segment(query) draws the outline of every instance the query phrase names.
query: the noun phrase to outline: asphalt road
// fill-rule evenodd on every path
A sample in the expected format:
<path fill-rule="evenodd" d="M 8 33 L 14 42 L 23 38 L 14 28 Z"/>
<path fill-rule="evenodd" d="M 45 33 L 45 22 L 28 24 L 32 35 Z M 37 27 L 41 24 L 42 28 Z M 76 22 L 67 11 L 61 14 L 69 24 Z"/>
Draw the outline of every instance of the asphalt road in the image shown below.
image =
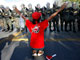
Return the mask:
<path fill-rule="evenodd" d="M 46 60 L 46 56 L 49 55 L 47 56 L 51 56 L 55 54 L 57 55 L 51 59 L 54 60 L 80 60 L 80 32 L 75 33 L 71 32 L 52 32 L 50 33 L 47 29 L 47 33 L 46 31 L 44 35 L 45 37 L 45 45 L 44 52 L 45 50 L 44 55 L 45 60 Z M 32 54 L 32 50 L 29 45 L 29 40 L 28 42 L 22 41 L 12 41 L 7 38 L 8 36 L 9 38 L 9 35 L 13 34 L 13 32 L 9 33 L 9 32 L 4 33 L 6 32 L 0 32 L 0 59 L 3 60 L 33 60 Z M 30 34 L 27 34 L 29 35 L 21 38 L 26 38 L 30 39 Z M 23 34 L 19 34 L 22 35 L 27 33 L 21 33 Z"/>

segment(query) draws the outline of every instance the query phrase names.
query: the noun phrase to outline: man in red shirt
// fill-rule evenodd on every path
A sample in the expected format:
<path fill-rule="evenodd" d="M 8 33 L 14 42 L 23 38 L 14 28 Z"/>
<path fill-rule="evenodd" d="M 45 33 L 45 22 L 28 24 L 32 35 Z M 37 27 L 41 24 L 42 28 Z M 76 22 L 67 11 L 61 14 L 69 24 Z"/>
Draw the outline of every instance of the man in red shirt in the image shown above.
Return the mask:
<path fill-rule="evenodd" d="M 33 23 L 29 20 L 24 17 L 19 11 L 17 8 L 15 8 L 16 12 L 26 21 L 26 25 L 28 28 L 31 34 L 30 46 L 34 49 L 33 52 L 33 56 L 41 56 L 43 53 L 42 49 L 44 48 L 44 31 L 48 26 L 48 21 L 49 21 L 56 16 L 59 12 L 65 8 L 66 4 L 65 2 L 58 11 L 54 13 L 47 19 L 41 22 L 38 21 L 40 21 L 41 13 L 37 12 L 35 12 L 32 14 L 33 22 Z M 37 53 L 38 51 L 38 55 Z"/>

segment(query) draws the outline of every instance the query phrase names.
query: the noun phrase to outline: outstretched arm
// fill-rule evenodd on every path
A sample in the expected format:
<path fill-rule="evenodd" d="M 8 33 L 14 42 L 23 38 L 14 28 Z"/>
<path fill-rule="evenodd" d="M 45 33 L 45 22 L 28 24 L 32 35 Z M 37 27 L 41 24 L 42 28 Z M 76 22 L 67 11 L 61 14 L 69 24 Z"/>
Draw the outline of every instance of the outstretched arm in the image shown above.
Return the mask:
<path fill-rule="evenodd" d="M 66 7 L 67 3 L 64 3 L 59 10 L 51 15 L 47 20 L 49 21 L 53 18 L 61 11 Z"/>
<path fill-rule="evenodd" d="M 26 17 L 21 14 L 19 10 L 15 7 L 15 11 L 26 21 Z"/>

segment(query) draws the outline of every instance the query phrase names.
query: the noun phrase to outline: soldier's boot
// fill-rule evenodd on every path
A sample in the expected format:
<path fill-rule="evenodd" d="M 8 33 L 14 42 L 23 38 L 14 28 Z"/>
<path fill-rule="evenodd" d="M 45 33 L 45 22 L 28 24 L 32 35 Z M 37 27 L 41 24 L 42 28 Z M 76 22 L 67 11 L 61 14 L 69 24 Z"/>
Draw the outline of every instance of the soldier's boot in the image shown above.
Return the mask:
<path fill-rule="evenodd" d="M 54 27 L 53 31 L 56 31 L 56 26 L 54 21 L 53 23 L 53 27 Z"/>
<path fill-rule="evenodd" d="M 78 24 L 78 31 L 80 31 L 80 24 Z"/>
<path fill-rule="evenodd" d="M 9 22 L 9 32 L 12 32 L 13 30 L 13 26 L 12 22 Z"/>
<path fill-rule="evenodd" d="M 0 31 L 4 32 L 5 30 L 4 26 L 1 26 L 2 28 L 2 30 Z"/>
<path fill-rule="evenodd" d="M 78 21 L 78 31 L 80 31 L 80 21 Z"/>
<path fill-rule="evenodd" d="M 8 23 L 6 29 L 5 27 L 5 32 L 8 32 L 9 30 L 9 26 Z"/>
<path fill-rule="evenodd" d="M 12 25 L 9 25 L 9 32 L 12 32 L 13 30 Z"/>
<path fill-rule="evenodd" d="M 65 21 L 65 31 L 68 32 L 67 27 L 67 23 Z"/>
<path fill-rule="evenodd" d="M 25 29 L 27 33 L 27 27 L 25 25 Z"/>
<path fill-rule="evenodd" d="M 61 31 L 63 31 L 63 22 L 61 22 Z"/>
<path fill-rule="evenodd" d="M 50 32 L 52 32 L 51 25 L 51 20 L 49 23 L 49 28 Z"/>
<path fill-rule="evenodd" d="M 17 27 L 17 32 L 21 31 L 19 30 L 21 29 Z"/>
<path fill-rule="evenodd" d="M 11 29 L 13 32 L 14 28 L 13 23 L 11 26 L 13 27 Z"/>
<path fill-rule="evenodd" d="M 6 31 L 4 30 L 6 29 L 2 29 L 2 32 Z"/>
<path fill-rule="evenodd" d="M 70 21 L 69 26 L 69 31 L 72 31 L 72 26 Z"/>
<path fill-rule="evenodd" d="M 76 32 L 75 27 L 75 22 L 73 22 L 73 32 Z"/>
<path fill-rule="evenodd" d="M 58 21 L 56 24 L 57 30 L 57 32 L 60 32 L 59 27 Z"/>

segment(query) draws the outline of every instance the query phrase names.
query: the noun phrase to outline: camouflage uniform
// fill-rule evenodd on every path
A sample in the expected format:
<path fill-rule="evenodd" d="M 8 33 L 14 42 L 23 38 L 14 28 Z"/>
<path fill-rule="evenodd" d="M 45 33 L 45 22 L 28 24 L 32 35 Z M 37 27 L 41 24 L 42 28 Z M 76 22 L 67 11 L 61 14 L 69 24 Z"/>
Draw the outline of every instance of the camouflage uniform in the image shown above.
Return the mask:
<path fill-rule="evenodd" d="M 32 13 L 35 11 L 32 9 L 32 5 L 30 4 L 28 4 L 28 17 L 31 22 L 32 20 Z"/>
<path fill-rule="evenodd" d="M 15 29 L 16 27 L 18 32 L 20 29 L 19 22 L 19 18 L 20 18 L 19 14 L 16 13 L 15 8 L 17 6 L 13 6 L 12 14 L 14 23 Z"/>
<path fill-rule="evenodd" d="M 23 3 L 21 6 L 21 12 L 28 20 L 28 10 Z M 23 31 L 25 28 L 27 33 L 27 28 L 26 26 L 23 28 L 21 27 Z M 23 19 L 22 22 L 23 23 L 25 24 L 25 21 Z"/>
<path fill-rule="evenodd" d="M 3 12 L 3 11 L 1 7 L 0 8 L 0 26 L 2 27 L 2 31 L 6 30 L 4 28 L 4 26 L 3 15 L 2 16 Z"/>
<path fill-rule="evenodd" d="M 5 24 L 6 29 L 9 29 L 7 30 L 12 31 L 12 26 L 11 15 L 11 11 L 9 7 L 5 7 L 7 8 L 4 10 L 4 17 L 6 21 L 5 23 L 6 25 Z"/>

